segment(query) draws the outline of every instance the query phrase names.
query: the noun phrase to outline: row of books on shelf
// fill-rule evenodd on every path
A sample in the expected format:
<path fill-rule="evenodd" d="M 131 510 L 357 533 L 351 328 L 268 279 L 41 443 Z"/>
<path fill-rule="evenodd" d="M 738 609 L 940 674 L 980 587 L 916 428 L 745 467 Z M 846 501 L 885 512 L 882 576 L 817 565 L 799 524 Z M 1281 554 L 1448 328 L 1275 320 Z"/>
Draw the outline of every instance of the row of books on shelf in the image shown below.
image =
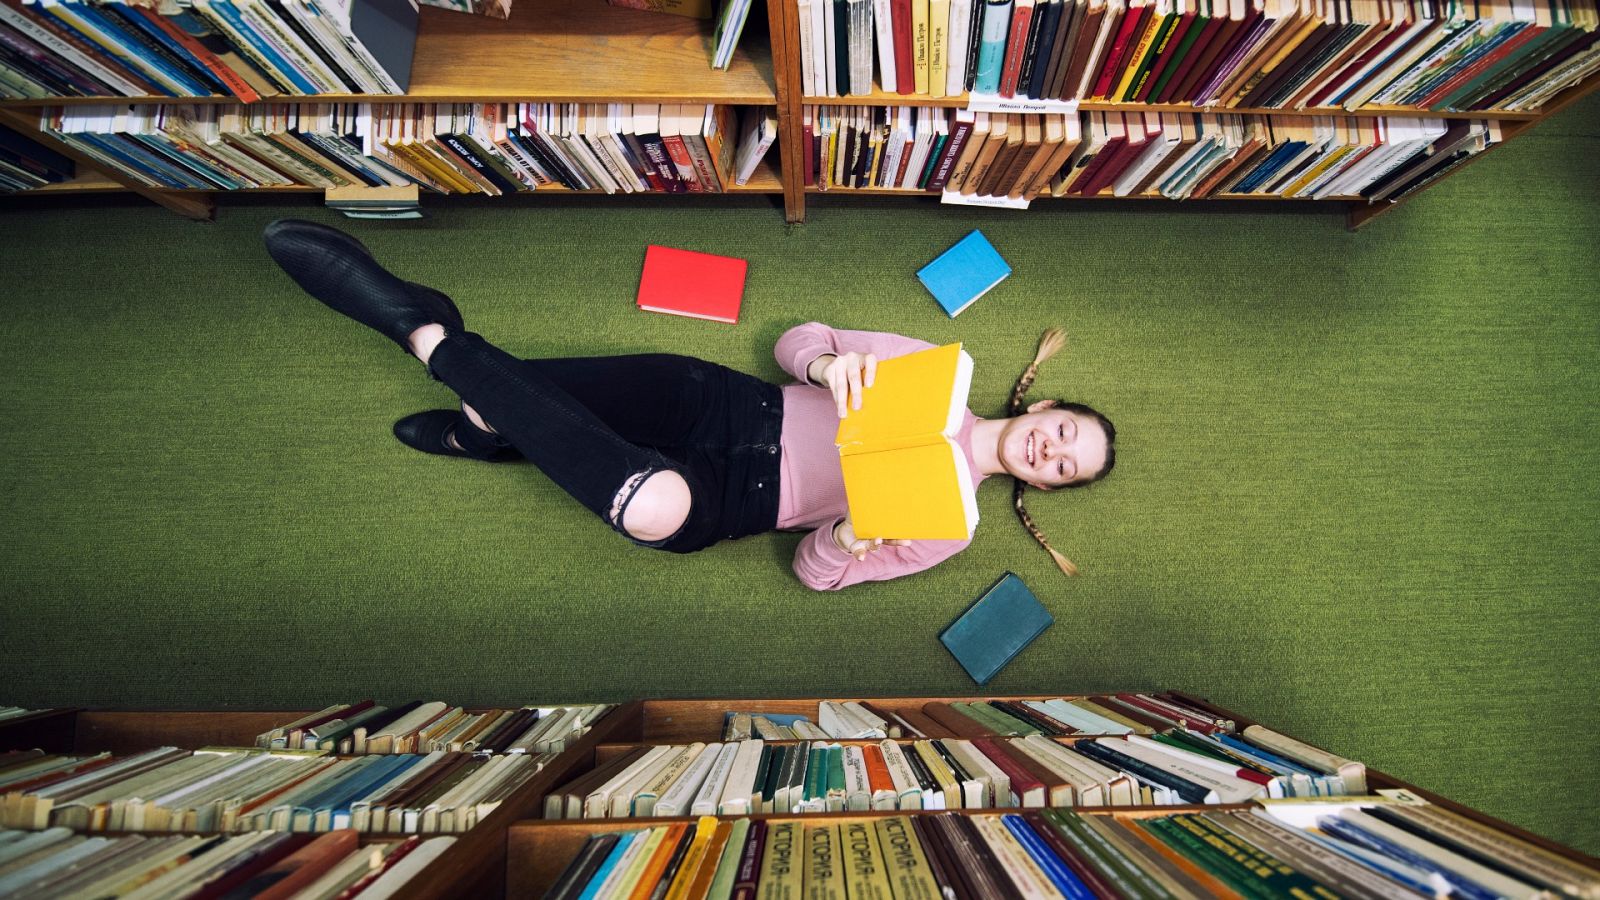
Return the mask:
<path fill-rule="evenodd" d="M 550 186 L 607 192 L 721 192 L 749 181 L 776 138 L 776 120 L 770 108 L 690 105 L 494 103 L 464 104 L 346 104 L 95 105 L 47 108 L 40 113 L 40 128 L 102 165 L 148 187 L 184 190 L 226 190 L 296 185 L 314 187 L 417 185 L 441 193 L 511 194 Z"/>
<path fill-rule="evenodd" d="M 1235 722 L 1170 694 L 1124 693 L 1113 695 L 1025 700 L 927 701 L 919 707 L 890 709 L 868 700 L 819 701 L 816 722 L 802 715 L 744 711 L 726 712 L 722 740 L 746 740 L 757 737 L 765 740 L 856 739 L 1014 736 L 1038 734 L 1059 736 L 1149 734 L 1178 727 L 1209 734 L 1235 732 Z"/>
<path fill-rule="evenodd" d="M 1242 737 L 1175 730 L 1163 734 L 1057 740 L 1036 734 L 1015 738 L 948 738 L 860 743 L 739 741 L 641 746 L 622 752 L 546 797 L 546 818 L 612 818 L 661 816 L 813 813 L 902 809 L 973 809 L 1238 803 L 1265 798 L 1363 795 L 1366 791 L 1365 767 L 1253 725 Z"/>
<path fill-rule="evenodd" d="M 343 758 L 320 752 L 217 747 L 193 751 L 164 747 L 124 757 L 101 754 L 82 756 L 45 754 L 37 750 L 0 754 L 0 827 L 26 829 L 65 827 L 79 830 L 231 833 L 270 830 L 318 832 L 347 828 L 370 833 L 451 833 L 467 831 L 560 754 L 553 751 L 488 755 L 452 751 Z"/>
<path fill-rule="evenodd" d="M 1447 810 L 1413 800 L 1373 800 L 1295 810 L 1277 806 L 1164 815 L 1082 814 L 1057 809 L 1007 814 L 892 816 L 821 822 L 707 818 L 589 836 L 545 895 L 546 900 L 651 896 L 753 900 L 760 898 L 972 898 L 1192 898 L 1343 897 L 1371 899 L 1424 896 L 1483 897 L 1596 896 L 1600 891 L 1600 873 Z"/>
<path fill-rule="evenodd" d="M 806 107 L 803 116 L 803 150 L 806 185 L 820 188 L 895 189 L 1029 200 L 1042 194 L 1183 199 L 1245 194 L 1305 199 L 1360 197 L 1373 202 L 1399 200 L 1503 139 L 1495 120 L 1446 120 L 1437 118 L 1098 112 L 1061 114 L 1004 114 L 932 107 Z"/>
<path fill-rule="evenodd" d="M 16 706 L 0 706 L 0 725 L 8 722 L 39 713 L 47 712 L 48 710 L 33 709 Z M 11 139 L 22 136 L 0 126 L 0 162 L 10 163 L 13 157 L 9 154 L 17 152 Z M 65 163 L 67 174 L 71 173 L 71 162 L 64 159 L 60 160 Z M 33 153 L 33 148 L 22 145 L 21 150 Z"/>
<path fill-rule="evenodd" d="M 63 96 L 231 96 L 245 102 L 283 95 L 352 94 L 400 94 L 408 88 L 418 23 L 417 5 L 409 0 L 195 0 L 191 3 L 142 3 L 108 0 L 6 0 L 0 3 L 0 96 L 15 98 Z"/>
<path fill-rule="evenodd" d="M 192 897 L 254 898 L 258 900 L 329 900 L 358 897 L 364 900 L 381 900 L 398 892 L 456 840 L 451 837 L 417 838 L 361 846 L 356 832 L 344 830 L 316 836 L 269 832 L 238 836 L 85 836 L 61 827 L 40 832 L 0 831 L 0 896 L 56 900 L 60 898 L 117 897 L 127 900 L 168 900 Z"/>
<path fill-rule="evenodd" d="M 487 753 L 561 752 L 569 742 L 587 733 L 594 723 L 614 707 L 607 705 L 584 705 L 565 707 L 524 707 L 513 709 L 492 709 L 475 712 L 441 701 L 413 701 L 392 707 L 366 700 L 348 704 L 336 704 L 256 736 L 255 747 L 270 750 L 318 750 L 350 755 L 460 751 Z"/>
<path fill-rule="evenodd" d="M 939 97 L 974 94 L 1014 98 L 1286 108 L 1401 106 L 1435 110 L 1535 110 L 1555 93 L 1600 69 L 1599 20 L 1593 0 L 1552 0 L 1499 4 L 1446 0 L 798 0 L 804 89 L 811 96 L 863 95 L 872 92 L 874 61 L 883 91 Z"/>

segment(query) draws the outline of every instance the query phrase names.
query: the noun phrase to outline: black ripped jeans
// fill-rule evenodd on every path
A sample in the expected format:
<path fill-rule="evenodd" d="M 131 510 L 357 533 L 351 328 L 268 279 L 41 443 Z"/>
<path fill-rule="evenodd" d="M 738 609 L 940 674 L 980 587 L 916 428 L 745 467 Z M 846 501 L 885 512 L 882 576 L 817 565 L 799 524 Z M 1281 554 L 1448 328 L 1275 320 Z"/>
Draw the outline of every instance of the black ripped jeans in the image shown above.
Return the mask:
<path fill-rule="evenodd" d="M 507 442 L 571 496 L 635 543 L 679 553 L 693 552 L 723 540 L 771 530 L 777 522 L 782 406 L 782 390 L 764 381 L 704 360 L 667 354 L 525 360 L 514 357 L 471 332 L 451 333 L 434 350 L 428 365 L 434 376 L 453 389 L 497 434 L 492 437 L 476 428 L 464 414 L 454 433 L 469 453 L 494 441 Z M 665 470 L 677 471 L 691 488 L 691 510 L 684 526 L 666 540 L 647 542 L 629 537 L 619 524 L 634 491 L 649 475 Z"/>

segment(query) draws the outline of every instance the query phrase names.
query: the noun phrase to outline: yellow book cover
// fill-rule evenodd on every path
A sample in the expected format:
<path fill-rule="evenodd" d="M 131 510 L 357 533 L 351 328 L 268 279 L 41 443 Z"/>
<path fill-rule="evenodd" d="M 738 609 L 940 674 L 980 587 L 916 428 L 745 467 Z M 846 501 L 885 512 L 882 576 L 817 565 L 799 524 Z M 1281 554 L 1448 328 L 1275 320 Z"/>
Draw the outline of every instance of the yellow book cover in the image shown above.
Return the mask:
<path fill-rule="evenodd" d="M 935 99 L 945 97 L 949 66 L 948 55 L 950 51 L 948 36 L 950 13 L 950 0 L 929 0 L 929 71 L 928 94 Z"/>
<path fill-rule="evenodd" d="M 803 875 L 803 900 L 846 900 L 846 882 L 840 848 L 840 830 L 837 824 L 808 825 L 804 827 L 805 853 Z"/>
<path fill-rule="evenodd" d="M 871 820 L 862 819 L 843 823 L 841 827 L 841 844 L 845 861 L 847 893 L 850 900 L 896 900 L 890 884 L 876 830 Z"/>
<path fill-rule="evenodd" d="M 898 816 L 877 819 L 875 825 L 895 900 L 940 900 L 942 894 L 918 838 L 912 831 L 908 817 Z"/>
<path fill-rule="evenodd" d="M 967 459 L 953 439 L 962 424 L 972 373 L 972 358 L 956 343 L 878 362 L 874 384 L 863 390 L 861 407 L 842 418 L 836 437 L 853 526 L 859 537 L 914 540 L 970 539 L 979 518 Z"/>
<path fill-rule="evenodd" d="M 916 94 L 928 95 L 930 91 L 931 13 L 929 0 L 911 0 L 912 18 L 912 47 L 914 78 L 914 90 Z"/>
<path fill-rule="evenodd" d="M 759 900 L 800 900 L 804 884 L 803 861 L 805 857 L 803 848 L 799 846 L 802 835 L 802 824 L 795 821 L 775 821 L 768 824 L 759 881 Z"/>

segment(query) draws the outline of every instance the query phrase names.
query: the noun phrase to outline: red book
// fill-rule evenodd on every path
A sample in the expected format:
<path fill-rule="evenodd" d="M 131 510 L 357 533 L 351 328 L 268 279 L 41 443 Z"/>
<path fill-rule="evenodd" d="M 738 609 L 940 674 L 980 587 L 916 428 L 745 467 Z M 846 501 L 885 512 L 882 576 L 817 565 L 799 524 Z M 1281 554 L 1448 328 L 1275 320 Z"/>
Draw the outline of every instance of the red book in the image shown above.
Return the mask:
<path fill-rule="evenodd" d="M 1170 65 L 1173 56 L 1189 29 L 1193 26 L 1198 14 L 1191 8 L 1188 12 L 1182 14 L 1164 39 L 1163 43 L 1157 50 L 1158 54 L 1148 71 L 1136 93 L 1135 100 L 1142 103 L 1148 102 L 1148 95 L 1159 80 L 1161 74 Z"/>
<path fill-rule="evenodd" d="M 653 245 L 648 245 L 637 301 L 639 309 L 724 322 L 732 324 L 737 322 L 746 277 L 747 261 L 740 259 Z"/>
<path fill-rule="evenodd" d="M 1386 53 L 1391 45 L 1409 28 L 1410 22 L 1402 22 L 1341 69 L 1335 76 L 1327 80 L 1321 88 L 1305 101 L 1305 106 L 1312 108 L 1321 106 L 1326 98 L 1331 95 L 1350 77 L 1373 60 L 1379 58 L 1379 54 Z"/>
<path fill-rule="evenodd" d="M 1121 73 L 1124 65 L 1123 57 L 1129 54 L 1136 35 L 1142 34 L 1153 8 L 1153 3 L 1143 3 L 1135 9 L 1131 5 L 1124 16 L 1089 98 L 1105 98 L 1112 89 L 1117 76 Z"/>
<path fill-rule="evenodd" d="M 805 117 L 803 128 L 804 165 L 804 185 L 813 187 L 816 183 L 816 160 L 812 149 L 815 138 L 814 118 L 809 114 Z"/>
<path fill-rule="evenodd" d="M 1152 131 L 1145 120 L 1146 115 L 1158 114 L 1125 113 L 1126 134 L 1124 142 L 1108 157 L 1106 152 L 1112 149 L 1109 141 L 1106 148 L 1096 157 L 1096 163 L 1105 158 L 1103 165 L 1091 176 L 1087 173 L 1081 178 L 1082 192 L 1086 197 L 1096 195 L 1112 183 L 1142 151 L 1152 136 L 1161 134 L 1159 120 Z"/>
<path fill-rule="evenodd" d="M 260 96 L 248 83 L 193 36 L 173 23 L 166 17 L 149 8 L 127 3 L 123 8 L 134 14 L 139 14 L 148 20 L 191 54 L 214 75 L 236 97 L 245 104 L 261 100 Z"/>
<path fill-rule="evenodd" d="M 1520 31 L 1505 41 L 1484 57 L 1476 61 L 1448 80 L 1415 104 L 1417 107 L 1428 108 L 1454 93 L 1461 87 L 1482 74 L 1508 57 L 1511 53 L 1536 36 L 1544 32 L 1546 28 L 1530 22 Z"/>
<path fill-rule="evenodd" d="M 973 745 L 1008 777 L 1015 807 L 1040 808 L 1049 805 L 1048 788 L 1044 782 L 1004 749 L 994 738 L 980 738 L 970 740 Z"/>
<path fill-rule="evenodd" d="M 1166 103 L 1201 56 L 1227 20 L 1226 15 L 1215 15 L 1209 19 L 1176 70 L 1163 87 L 1159 96 L 1152 98 L 1149 102 Z"/>
<path fill-rule="evenodd" d="M 1025 53 L 1034 10 L 1034 0 L 1016 0 L 1013 6 L 1006 52 L 1003 62 L 999 94 L 1004 97 L 1014 97 L 1022 65 L 1022 58 Z"/>
<path fill-rule="evenodd" d="M 912 9 L 910 0 L 891 0 L 891 26 L 895 57 L 896 91 L 900 94 L 910 94 L 914 92 L 915 80 L 911 27 Z"/>

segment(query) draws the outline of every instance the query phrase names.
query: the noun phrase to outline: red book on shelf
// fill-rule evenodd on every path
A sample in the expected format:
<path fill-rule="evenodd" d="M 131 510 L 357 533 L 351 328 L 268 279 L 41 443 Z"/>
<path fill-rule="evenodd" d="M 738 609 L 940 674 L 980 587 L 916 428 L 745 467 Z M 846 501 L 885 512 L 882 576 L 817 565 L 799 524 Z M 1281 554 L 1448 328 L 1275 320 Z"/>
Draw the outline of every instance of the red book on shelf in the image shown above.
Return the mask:
<path fill-rule="evenodd" d="M 1089 97 L 1095 99 L 1107 97 L 1124 67 L 1124 59 L 1131 51 L 1131 45 L 1144 30 L 1153 7 L 1153 3 L 1138 4 L 1130 3 L 1109 51 Z"/>
<path fill-rule="evenodd" d="M 1015 96 L 1031 23 L 1034 11 L 1034 4 L 1029 0 L 1024 0 L 1013 4 L 1013 11 L 1010 24 L 1011 28 L 1003 63 L 999 94 L 1008 98 Z"/>
<path fill-rule="evenodd" d="M 894 46 L 894 64 L 896 83 L 896 92 L 900 94 L 910 94 L 914 92 L 915 82 L 911 27 L 912 9 L 910 0 L 891 0 L 891 30 Z"/>
<path fill-rule="evenodd" d="M 653 245 L 648 245 L 637 301 L 639 309 L 731 323 L 737 323 L 746 276 L 747 260 Z"/>

